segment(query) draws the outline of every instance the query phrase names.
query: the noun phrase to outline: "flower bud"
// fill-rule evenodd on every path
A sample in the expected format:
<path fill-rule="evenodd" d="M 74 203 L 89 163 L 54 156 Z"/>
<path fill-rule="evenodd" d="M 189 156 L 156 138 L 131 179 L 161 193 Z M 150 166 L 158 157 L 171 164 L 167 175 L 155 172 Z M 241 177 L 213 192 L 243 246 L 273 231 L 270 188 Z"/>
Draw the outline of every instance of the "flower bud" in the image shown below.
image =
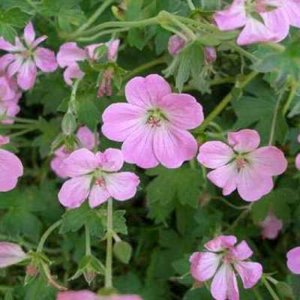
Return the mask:
<path fill-rule="evenodd" d="M 5 242 L 0 242 L 0 268 L 4 268 L 18 263 L 26 259 L 27 255 L 22 249 L 19 245 L 13 243 Z"/>
<path fill-rule="evenodd" d="M 184 39 L 177 35 L 173 35 L 169 38 L 168 45 L 168 49 L 169 53 L 173 56 L 176 56 L 184 47 L 186 43 Z"/>
<path fill-rule="evenodd" d="M 68 112 L 67 112 L 64 117 L 62 121 L 62 130 L 65 135 L 70 135 L 75 132 L 75 131 L 77 127 L 75 116 L 72 113 Z"/>
<path fill-rule="evenodd" d="M 208 64 L 210 64 L 216 61 L 217 57 L 216 49 L 213 47 L 206 47 L 204 48 L 204 52 L 205 62 Z"/>

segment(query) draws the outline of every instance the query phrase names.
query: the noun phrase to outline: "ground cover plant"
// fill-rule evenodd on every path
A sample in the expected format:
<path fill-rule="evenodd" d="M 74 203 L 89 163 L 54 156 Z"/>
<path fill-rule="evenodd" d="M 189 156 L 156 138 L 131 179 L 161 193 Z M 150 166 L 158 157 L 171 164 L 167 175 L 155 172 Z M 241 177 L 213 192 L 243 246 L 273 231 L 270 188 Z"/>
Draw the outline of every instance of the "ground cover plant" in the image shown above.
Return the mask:
<path fill-rule="evenodd" d="M 300 300 L 300 83 L 300 1 L 295 0 L 67 0 L 0 0 L 0 300 L 209 300 Z"/>

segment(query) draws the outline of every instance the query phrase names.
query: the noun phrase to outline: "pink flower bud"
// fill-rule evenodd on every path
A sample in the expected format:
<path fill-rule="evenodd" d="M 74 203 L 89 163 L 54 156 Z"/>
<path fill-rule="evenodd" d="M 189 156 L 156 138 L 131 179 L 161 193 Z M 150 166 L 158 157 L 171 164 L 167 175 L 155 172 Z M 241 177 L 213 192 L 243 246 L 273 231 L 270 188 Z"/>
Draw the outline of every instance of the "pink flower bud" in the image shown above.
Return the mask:
<path fill-rule="evenodd" d="M 97 95 L 98 98 L 105 96 L 112 96 L 112 82 L 114 70 L 110 68 L 107 68 L 103 73 L 102 78 L 99 84 Z"/>
<path fill-rule="evenodd" d="M 5 136 L 0 135 L 0 146 L 7 144 L 10 142 L 10 138 Z"/>
<path fill-rule="evenodd" d="M 0 242 L 0 268 L 4 268 L 18 263 L 26 259 L 27 257 L 26 253 L 25 253 L 19 245 L 13 243 L 5 242 Z"/>
<path fill-rule="evenodd" d="M 216 61 L 217 57 L 216 49 L 213 47 L 205 47 L 204 50 L 205 62 L 208 64 L 210 64 Z"/>
<path fill-rule="evenodd" d="M 184 39 L 177 35 L 173 35 L 169 38 L 168 45 L 168 49 L 169 53 L 173 56 L 176 56 L 184 47 L 186 43 Z"/>
<path fill-rule="evenodd" d="M 263 238 L 273 240 L 271 239 L 276 239 L 283 226 L 283 225 L 282 221 L 275 216 L 272 212 L 270 212 L 263 222 L 260 223 L 260 225 L 262 229 L 262 234 Z"/>

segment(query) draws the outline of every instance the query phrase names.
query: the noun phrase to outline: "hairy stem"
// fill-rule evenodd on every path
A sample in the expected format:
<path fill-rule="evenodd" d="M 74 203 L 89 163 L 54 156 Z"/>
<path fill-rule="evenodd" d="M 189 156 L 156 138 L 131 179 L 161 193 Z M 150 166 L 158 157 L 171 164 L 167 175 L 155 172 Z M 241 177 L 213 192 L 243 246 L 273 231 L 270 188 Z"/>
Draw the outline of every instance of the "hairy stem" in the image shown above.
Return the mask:
<path fill-rule="evenodd" d="M 107 288 L 111 288 L 113 287 L 112 280 L 112 260 L 113 232 L 113 203 L 111 197 L 108 201 L 107 208 L 107 233 L 106 237 L 107 237 L 106 258 L 105 279 L 105 287 Z"/>

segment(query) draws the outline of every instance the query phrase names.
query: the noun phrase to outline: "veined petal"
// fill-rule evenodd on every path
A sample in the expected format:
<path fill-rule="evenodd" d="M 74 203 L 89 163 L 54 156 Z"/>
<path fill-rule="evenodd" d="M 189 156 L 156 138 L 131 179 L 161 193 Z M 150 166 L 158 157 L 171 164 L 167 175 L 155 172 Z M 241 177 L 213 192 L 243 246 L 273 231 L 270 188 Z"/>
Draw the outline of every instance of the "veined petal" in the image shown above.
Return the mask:
<path fill-rule="evenodd" d="M 78 65 L 75 62 L 75 64 L 68 66 L 65 70 L 63 76 L 64 74 L 64 79 L 67 84 L 71 86 L 73 83 L 73 79 L 79 79 L 83 78 L 84 74 L 80 69 Z"/>
<path fill-rule="evenodd" d="M 231 145 L 235 151 L 240 152 L 249 152 L 254 150 L 259 146 L 260 142 L 260 137 L 257 131 L 249 129 L 245 129 L 235 132 L 229 132 L 228 135 L 228 141 L 229 145 Z"/>
<path fill-rule="evenodd" d="M 44 72 L 52 72 L 56 70 L 57 68 L 57 64 L 54 52 L 48 49 L 42 47 L 38 47 L 35 52 L 34 57 L 35 62 L 38 68 Z"/>
<path fill-rule="evenodd" d="M 7 73 L 10 78 L 20 71 L 21 67 L 24 62 L 24 59 L 19 55 L 14 55 L 14 57 L 10 64 L 8 66 Z"/>
<path fill-rule="evenodd" d="M 35 64 L 32 60 L 28 60 L 23 63 L 18 72 L 17 79 L 18 85 L 24 90 L 28 90 L 32 88 L 33 87 L 36 80 L 36 76 L 37 72 Z"/>
<path fill-rule="evenodd" d="M 298 247 L 291 249 L 287 254 L 287 265 L 291 272 L 292 272 L 295 274 L 300 274 L 300 247 Z"/>
<path fill-rule="evenodd" d="M 108 200 L 111 196 L 109 192 L 107 190 L 105 186 L 101 186 L 96 184 L 94 184 L 91 190 L 89 197 L 89 206 L 92 208 L 94 208 L 100 205 Z"/>
<path fill-rule="evenodd" d="M 243 241 L 241 242 L 230 250 L 231 254 L 238 260 L 245 260 L 251 257 L 253 253 L 253 252 L 248 245 L 246 241 Z"/>
<path fill-rule="evenodd" d="M 123 152 L 118 149 L 109 148 L 104 151 L 104 153 L 98 152 L 96 155 L 102 170 L 109 172 L 115 172 L 119 171 L 122 167 L 124 163 Z"/>
<path fill-rule="evenodd" d="M 295 164 L 296 167 L 299 171 L 300 169 L 300 155 L 299 153 L 296 157 Z"/>
<path fill-rule="evenodd" d="M 35 32 L 32 22 L 29 22 L 24 29 L 24 39 L 28 47 L 30 47 L 35 39 Z"/>
<path fill-rule="evenodd" d="M 0 49 L 6 51 L 13 51 L 17 48 L 15 46 L 5 40 L 4 38 L 0 37 Z"/>
<path fill-rule="evenodd" d="M 98 141 L 97 140 L 94 133 L 86 126 L 83 126 L 79 128 L 76 134 L 76 135 L 79 140 L 80 144 L 79 146 L 83 148 L 87 148 L 88 150 L 92 150 L 96 145 Z"/>
<path fill-rule="evenodd" d="M 22 249 L 19 245 L 13 243 L 5 242 L 0 242 L 0 268 L 4 268 L 18 263 L 22 261 L 27 258 L 27 255 Z"/>
<path fill-rule="evenodd" d="M 15 59 L 15 55 L 8 53 L 10 54 L 7 54 L 3 55 L 0 59 L 0 70 L 1 72 L 5 72 L 10 63 L 12 63 Z"/>
<path fill-rule="evenodd" d="M 96 294 L 86 290 L 81 290 L 83 291 L 75 291 L 59 292 L 56 300 L 99 300 L 99 298 Z"/>
<path fill-rule="evenodd" d="M 236 243 L 237 242 L 237 238 L 235 236 L 231 235 L 221 235 L 208 242 L 204 245 L 206 249 L 213 252 L 217 252 L 232 248 Z"/>
<path fill-rule="evenodd" d="M 64 68 L 65 67 L 75 64 L 76 62 L 85 60 L 87 57 L 87 52 L 82 49 L 78 47 L 76 43 L 72 42 L 68 42 L 70 43 L 66 43 L 61 46 L 57 55 L 57 61 L 60 67 Z"/>
<path fill-rule="evenodd" d="M 248 289 L 253 287 L 259 281 L 262 276 L 263 269 L 261 264 L 254 262 L 245 262 L 242 261 L 235 263 L 234 268 L 235 266 L 235 268 L 239 274 L 242 280 L 244 288 Z"/>
<path fill-rule="evenodd" d="M 286 14 L 289 21 L 290 25 L 295 27 L 300 28 L 300 2 L 297 0 L 284 0 L 283 8 L 282 9 Z"/>

